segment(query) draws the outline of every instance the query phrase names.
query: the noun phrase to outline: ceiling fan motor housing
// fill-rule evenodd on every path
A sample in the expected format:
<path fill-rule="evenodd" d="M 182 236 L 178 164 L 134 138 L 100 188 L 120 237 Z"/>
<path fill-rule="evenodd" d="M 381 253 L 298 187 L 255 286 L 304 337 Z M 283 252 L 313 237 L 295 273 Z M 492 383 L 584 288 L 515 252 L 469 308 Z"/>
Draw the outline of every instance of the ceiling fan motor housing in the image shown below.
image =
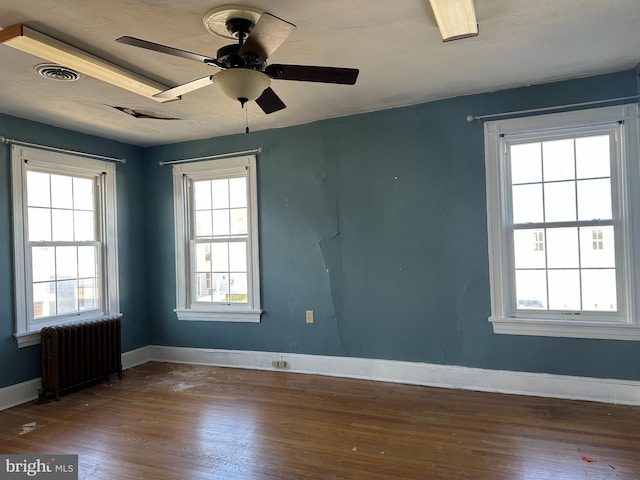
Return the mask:
<path fill-rule="evenodd" d="M 266 68 L 266 62 L 260 62 L 256 55 L 249 53 L 239 56 L 240 44 L 229 44 L 218 49 L 216 56 L 218 61 L 227 68 L 247 68 L 262 71 Z"/>

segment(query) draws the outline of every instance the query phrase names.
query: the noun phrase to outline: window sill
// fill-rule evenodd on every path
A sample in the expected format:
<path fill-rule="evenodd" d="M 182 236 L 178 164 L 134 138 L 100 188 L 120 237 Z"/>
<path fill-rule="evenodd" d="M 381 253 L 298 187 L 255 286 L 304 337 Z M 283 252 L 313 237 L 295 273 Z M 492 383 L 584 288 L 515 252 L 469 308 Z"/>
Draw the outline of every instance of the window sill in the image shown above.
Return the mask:
<path fill-rule="evenodd" d="M 78 323 L 94 321 L 115 317 L 122 317 L 122 312 L 114 315 L 103 315 L 103 314 L 71 319 L 72 320 L 63 321 L 59 319 L 56 321 L 51 321 L 47 323 L 40 324 L 37 330 L 34 330 L 27 332 L 14 333 L 18 348 L 26 347 L 41 344 L 41 332 L 42 328 L 55 326 L 55 327 L 75 324 Z"/>
<path fill-rule="evenodd" d="M 259 323 L 262 311 L 263 310 L 241 309 L 211 310 L 189 309 L 175 309 L 178 320 L 197 321 L 232 322 Z"/>
<path fill-rule="evenodd" d="M 21 348 L 41 344 L 41 339 L 40 330 L 35 331 L 20 333 L 15 333 L 14 336 L 16 340 L 18 348 Z"/>
<path fill-rule="evenodd" d="M 534 319 L 512 318 L 502 318 L 490 317 L 489 320 L 493 326 L 494 333 L 503 334 L 558 337 L 640 341 L 640 325 L 634 324 L 614 324 L 606 322 L 575 322 Z"/>

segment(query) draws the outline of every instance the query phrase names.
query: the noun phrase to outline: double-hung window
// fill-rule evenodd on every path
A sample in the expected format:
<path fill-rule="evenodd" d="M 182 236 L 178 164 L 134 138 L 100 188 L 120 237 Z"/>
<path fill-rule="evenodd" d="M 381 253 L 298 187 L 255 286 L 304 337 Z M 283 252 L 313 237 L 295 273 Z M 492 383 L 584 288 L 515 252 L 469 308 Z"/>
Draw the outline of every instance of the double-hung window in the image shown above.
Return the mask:
<path fill-rule="evenodd" d="M 636 283 L 639 274 L 638 225 L 640 183 L 638 149 L 638 106 L 631 105 L 489 122 L 485 123 L 485 140 L 492 317 L 494 332 L 515 334 L 640 340 Z"/>
<path fill-rule="evenodd" d="M 181 320 L 248 322 L 260 322 L 260 300 L 256 167 L 255 156 L 249 156 L 173 165 L 176 249 L 176 315 Z"/>
<path fill-rule="evenodd" d="M 16 145 L 12 145 L 12 169 L 16 335 L 19 347 L 39 343 L 39 332 L 42 327 L 119 314 L 118 289 L 115 181 L 115 167 L 112 163 Z"/>

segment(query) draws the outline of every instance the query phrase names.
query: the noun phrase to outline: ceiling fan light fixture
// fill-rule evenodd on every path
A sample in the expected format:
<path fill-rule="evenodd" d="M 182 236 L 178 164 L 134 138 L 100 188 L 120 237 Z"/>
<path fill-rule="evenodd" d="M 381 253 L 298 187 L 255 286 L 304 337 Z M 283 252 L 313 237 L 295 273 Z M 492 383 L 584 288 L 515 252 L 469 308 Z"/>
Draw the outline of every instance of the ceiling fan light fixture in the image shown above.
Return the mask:
<path fill-rule="evenodd" d="M 165 102 L 172 99 L 154 97 L 154 95 L 167 89 L 168 87 L 122 68 L 84 51 L 41 33 L 21 24 L 17 24 L 0 31 L 0 43 L 7 45 L 50 62 L 69 68 L 86 75 L 141 95 L 161 102 Z"/>
<path fill-rule="evenodd" d="M 478 26 L 474 7 L 473 0 L 429 0 L 439 29 L 444 42 L 476 36 L 478 35 Z"/>
<path fill-rule="evenodd" d="M 240 101 L 243 105 L 245 101 L 255 101 L 270 85 L 271 81 L 269 77 L 263 73 L 258 71 L 245 68 L 232 68 L 218 72 L 213 78 L 215 84 L 219 86 L 223 93 L 231 99 Z"/>

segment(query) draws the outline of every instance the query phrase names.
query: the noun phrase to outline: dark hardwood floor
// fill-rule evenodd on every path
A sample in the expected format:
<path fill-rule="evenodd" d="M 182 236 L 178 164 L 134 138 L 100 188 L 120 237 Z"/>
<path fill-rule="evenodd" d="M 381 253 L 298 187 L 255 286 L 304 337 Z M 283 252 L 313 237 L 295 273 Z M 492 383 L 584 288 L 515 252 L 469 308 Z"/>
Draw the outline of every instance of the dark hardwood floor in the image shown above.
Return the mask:
<path fill-rule="evenodd" d="M 149 363 L 126 371 L 124 378 L 88 388 L 44 404 L 29 403 L 0 412 L 0 453 L 78 453 L 81 480 L 159 479 L 193 480 L 202 479 L 241 480 L 282 479 L 467 479 L 472 480 L 595 479 L 640 479 L 640 407 L 461 391 L 307 375 L 157 363 Z"/>

